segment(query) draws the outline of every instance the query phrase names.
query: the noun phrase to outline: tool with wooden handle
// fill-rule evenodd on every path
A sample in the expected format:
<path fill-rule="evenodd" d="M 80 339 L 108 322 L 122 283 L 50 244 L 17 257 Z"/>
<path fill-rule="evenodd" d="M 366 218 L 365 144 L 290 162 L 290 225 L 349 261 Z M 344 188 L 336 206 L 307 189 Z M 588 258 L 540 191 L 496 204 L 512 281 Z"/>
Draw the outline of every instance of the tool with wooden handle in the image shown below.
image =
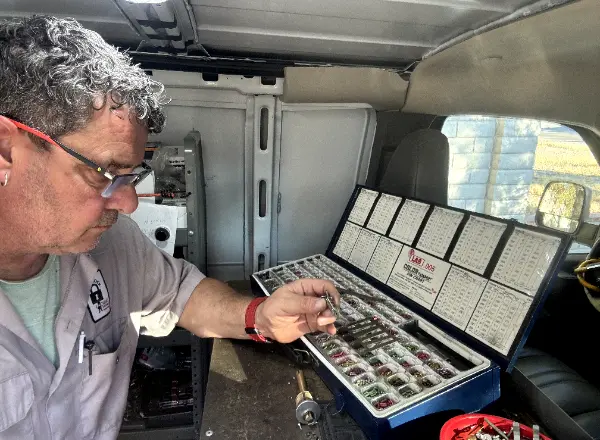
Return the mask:
<path fill-rule="evenodd" d="M 311 425 L 317 423 L 320 416 L 320 407 L 314 400 L 310 392 L 306 388 L 306 384 L 302 370 L 297 370 L 296 374 L 299 390 L 300 391 L 296 398 L 296 417 L 299 423 Z"/>

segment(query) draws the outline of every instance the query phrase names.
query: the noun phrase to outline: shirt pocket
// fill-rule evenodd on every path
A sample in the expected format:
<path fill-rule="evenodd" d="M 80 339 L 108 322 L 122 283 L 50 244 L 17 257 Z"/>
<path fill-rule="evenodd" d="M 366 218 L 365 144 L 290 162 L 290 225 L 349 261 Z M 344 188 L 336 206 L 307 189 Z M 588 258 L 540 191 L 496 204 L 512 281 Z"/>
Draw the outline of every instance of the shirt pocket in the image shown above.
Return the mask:
<path fill-rule="evenodd" d="M 121 424 L 127 398 L 131 367 L 136 347 L 137 333 L 129 317 L 117 321 L 112 325 L 119 327 L 105 330 L 110 335 L 120 334 L 120 341 L 114 351 L 110 351 L 110 343 L 106 342 L 113 337 L 103 337 L 102 333 L 98 337 L 98 345 L 92 352 L 91 358 L 92 366 L 92 375 L 89 374 L 89 352 L 85 349 L 83 362 L 80 366 L 82 373 L 81 412 L 81 422 L 85 440 L 98 437 L 103 433 Z"/>
<path fill-rule="evenodd" d="M 33 439 L 33 426 L 30 413 L 34 400 L 33 384 L 28 373 L 24 372 L 15 376 L 4 378 L 0 377 L 0 439 L 4 440 L 13 439 Z"/>

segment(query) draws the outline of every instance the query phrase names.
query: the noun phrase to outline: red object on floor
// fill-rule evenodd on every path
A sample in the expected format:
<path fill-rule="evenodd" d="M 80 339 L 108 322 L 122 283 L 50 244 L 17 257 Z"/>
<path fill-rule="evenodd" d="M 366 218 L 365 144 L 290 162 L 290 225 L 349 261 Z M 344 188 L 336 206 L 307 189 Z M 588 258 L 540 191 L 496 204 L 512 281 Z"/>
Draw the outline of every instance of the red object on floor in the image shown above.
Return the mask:
<path fill-rule="evenodd" d="M 486 433 L 493 434 L 493 430 L 484 419 L 485 417 L 492 423 L 505 433 L 510 431 L 513 424 L 512 420 L 496 416 L 485 414 L 466 414 L 449 419 L 443 426 L 440 432 L 439 440 L 469 440 L 470 435 L 474 437 L 477 432 L 483 428 Z M 524 425 L 520 425 L 520 436 L 521 440 L 533 440 L 533 432 L 532 428 Z M 552 439 L 540 433 L 540 440 L 550 440 Z M 512 433 L 509 439 L 513 440 Z"/>

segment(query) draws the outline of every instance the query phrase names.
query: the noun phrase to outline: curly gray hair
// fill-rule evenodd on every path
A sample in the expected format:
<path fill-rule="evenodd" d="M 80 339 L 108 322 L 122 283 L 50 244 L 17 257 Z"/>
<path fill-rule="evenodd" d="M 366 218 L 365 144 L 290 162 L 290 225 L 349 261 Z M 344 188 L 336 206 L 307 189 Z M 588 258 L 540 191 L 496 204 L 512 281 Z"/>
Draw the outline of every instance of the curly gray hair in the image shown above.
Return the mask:
<path fill-rule="evenodd" d="M 130 57 L 105 41 L 98 33 L 84 28 L 75 19 L 60 19 L 45 15 L 0 22 L 0 113 L 43 131 L 54 138 L 83 128 L 91 119 L 94 111 L 102 108 L 111 100 L 109 105 L 128 106 L 130 114 L 143 122 L 151 133 L 161 132 L 166 120 L 161 107 L 165 102 L 163 86 L 149 77 L 139 66 L 132 65 Z"/>

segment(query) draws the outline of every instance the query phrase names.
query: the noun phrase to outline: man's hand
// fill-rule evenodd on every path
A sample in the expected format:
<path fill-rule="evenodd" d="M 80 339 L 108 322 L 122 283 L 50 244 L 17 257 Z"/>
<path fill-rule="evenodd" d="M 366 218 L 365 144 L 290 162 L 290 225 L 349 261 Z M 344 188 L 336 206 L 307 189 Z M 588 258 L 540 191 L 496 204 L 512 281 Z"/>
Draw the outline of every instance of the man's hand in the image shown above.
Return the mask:
<path fill-rule="evenodd" d="M 335 304 L 340 305 L 340 296 L 338 292 L 330 281 L 315 279 L 300 279 L 279 288 L 265 301 L 259 306 L 256 312 L 256 327 L 267 337 L 282 343 L 289 343 L 308 333 L 319 331 L 335 334 L 336 330 L 334 325 L 335 319 L 332 313 L 327 307 L 325 300 L 321 298 L 327 292 L 332 296 Z"/>

